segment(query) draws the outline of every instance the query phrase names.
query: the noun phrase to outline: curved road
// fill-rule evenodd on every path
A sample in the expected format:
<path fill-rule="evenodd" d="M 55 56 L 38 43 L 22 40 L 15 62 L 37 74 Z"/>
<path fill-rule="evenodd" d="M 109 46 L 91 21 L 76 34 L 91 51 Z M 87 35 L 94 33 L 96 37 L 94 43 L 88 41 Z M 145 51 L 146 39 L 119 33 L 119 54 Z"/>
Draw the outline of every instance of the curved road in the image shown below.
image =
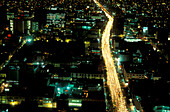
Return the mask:
<path fill-rule="evenodd" d="M 97 5 L 101 7 L 101 9 L 102 9 L 109 20 L 106 26 L 102 36 L 102 46 L 101 44 L 102 50 L 102 54 L 105 62 L 107 73 L 107 84 L 109 87 L 111 95 L 112 100 L 113 101 L 111 102 L 116 104 L 116 112 L 126 112 L 128 111 L 126 106 L 125 99 L 123 96 L 123 95 L 119 81 L 118 76 L 116 71 L 114 62 L 112 57 L 111 52 L 109 41 L 110 37 L 110 31 L 111 31 L 114 19 L 113 18 L 108 12 L 100 3 L 95 0 L 93 0 Z"/>

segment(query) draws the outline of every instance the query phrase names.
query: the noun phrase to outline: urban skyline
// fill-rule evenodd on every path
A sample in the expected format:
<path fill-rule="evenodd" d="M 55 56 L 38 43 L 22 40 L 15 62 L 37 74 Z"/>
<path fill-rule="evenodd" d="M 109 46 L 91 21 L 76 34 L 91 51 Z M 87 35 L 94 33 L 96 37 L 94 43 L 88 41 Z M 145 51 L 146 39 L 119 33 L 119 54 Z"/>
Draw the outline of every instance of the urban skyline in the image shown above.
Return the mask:
<path fill-rule="evenodd" d="M 170 82 L 169 57 L 170 49 L 169 44 L 170 40 L 169 31 L 169 1 L 163 0 L 98 0 L 42 0 L 2 0 L 0 3 L 0 89 L 0 111 L 5 112 L 13 112 L 26 111 L 31 112 L 51 112 L 55 111 L 62 112 L 85 112 L 89 111 L 92 112 L 162 112 L 170 110 Z"/>

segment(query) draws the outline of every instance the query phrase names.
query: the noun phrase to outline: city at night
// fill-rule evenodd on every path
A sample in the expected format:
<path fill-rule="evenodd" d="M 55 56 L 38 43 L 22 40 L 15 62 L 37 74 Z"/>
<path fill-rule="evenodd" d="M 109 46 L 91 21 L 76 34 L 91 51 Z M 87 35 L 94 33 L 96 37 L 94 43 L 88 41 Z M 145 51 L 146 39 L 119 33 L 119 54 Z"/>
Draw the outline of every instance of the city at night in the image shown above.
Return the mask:
<path fill-rule="evenodd" d="M 0 112 L 170 112 L 170 66 L 169 62 L 170 54 L 170 38 L 169 23 L 170 1 L 166 0 L 0 0 Z"/>

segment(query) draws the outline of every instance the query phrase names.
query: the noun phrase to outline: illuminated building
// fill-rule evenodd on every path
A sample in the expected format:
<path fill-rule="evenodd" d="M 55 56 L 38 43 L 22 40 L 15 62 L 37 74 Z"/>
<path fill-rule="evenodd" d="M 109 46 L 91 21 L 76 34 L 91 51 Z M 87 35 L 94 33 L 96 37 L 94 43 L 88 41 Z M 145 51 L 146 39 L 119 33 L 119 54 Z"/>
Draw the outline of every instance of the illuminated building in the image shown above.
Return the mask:
<path fill-rule="evenodd" d="M 169 111 L 170 107 L 168 106 L 155 106 L 153 110 L 156 112 L 163 111 Z"/>
<path fill-rule="evenodd" d="M 32 31 L 31 29 L 32 27 L 31 28 L 32 24 L 32 17 L 30 17 L 29 13 L 30 15 L 29 11 L 22 11 L 24 12 L 20 12 L 20 14 L 16 16 L 16 14 L 11 12 L 8 12 L 7 15 L 7 20 L 11 21 L 10 22 L 10 31 L 12 31 L 12 34 L 22 35 L 23 34 L 28 34 L 30 35 Z"/>
<path fill-rule="evenodd" d="M 149 80 L 156 83 L 167 77 L 161 72 L 165 71 L 160 63 L 164 62 L 164 57 L 155 55 L 155 52 L 166 53 L 166 57 L 168 57 L 165 49 L 168 45 L 166 41 L 167 37 L 167 18 L 166 14 L 168 10 L 167 3 L 163 0 L 157 1 L 146 0 L 141 1 L 133 0 L 99 0 L 103 6 L 96 1 L 88 0 L 58 0 L 60 1 L 45 0 L 41 1 L 31 0 L 8 1 L 2 0 L 0 3 L 0 11 L 4 2 L 8 8 L 1 15 L 5 17 L 0 19 L 1 20 L 7 19 L 7 23 L 0 28 L 0 61 L 2 61 L 0 68 L 2 75 L 2 90 L 1 99 L 0 103 L 9 105 L 14 109 L 18 107 L 27 108 L 30 112 L 37 109 L 57 111 L 64 110 L 71 111 L 92 111 L 97 112 L 106 110 L 125 112 L 129 109 L 135 111 L 142 111 L 142 108 L 146 109 L 146 105 L 142 105 L 141 101 L 148 103 L 149 101 L 144 99 L 150 99 L 150 94 L 145 95 L 148 97 L 144 97 L 139 93 L 146 92 L 142 87 L 147 87 L 141 82 L 145 80 Z M 107 79 L 105 73 L 102 57 L 106 66 Z M 152 100 L 155 106 L 160 106 L 156 100 Z M 17 43 L 14 48 L 13 43 L 14 39 Z M 6 83 L 9 83 L 9 87 L 5 89 Z M 165 39 L 160 37 L 166 33 Z M 154 110 L 159 110 L 160 107 L 155 107 Z M 109 15 L 108 10 L 112 14 L 113 18 Z M 24 36 L 26 35 L 33 35 L 34 37 Z M 136 89 L 135 85 L 141 85 Z M 18 44 L 22 45 L 15 49 Z M 158 47 L 165 47 L 159 50 Z M 163 61 L 156 62 L 157 59 Z M 142 92 L 137 90 L 141 88 Z M 141 47 L 140 51 L 137 47 Z M 8 48 L 12 48 L 11 52 Z M 164 82 L 169 82 L 168 79 Z M 110 106 L 107 105 L 111 102 Z M 151 45 L 151 47 L 145 47 Z M 163 63 L 162 65 L 168 65 Z M 150 104 L 148 107 L 151 108 Z M 113 24 L 113 29 L 111 29 Z M 119 38 L 118 40 L 114 38 Z"/>

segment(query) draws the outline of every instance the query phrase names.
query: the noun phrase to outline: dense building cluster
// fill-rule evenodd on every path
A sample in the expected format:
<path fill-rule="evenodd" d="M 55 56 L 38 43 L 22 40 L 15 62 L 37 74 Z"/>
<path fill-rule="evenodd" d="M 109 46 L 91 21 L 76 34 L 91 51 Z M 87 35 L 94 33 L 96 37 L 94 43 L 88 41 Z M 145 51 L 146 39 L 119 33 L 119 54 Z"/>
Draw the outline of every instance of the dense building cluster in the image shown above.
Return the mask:
<path fill-rule="evenodd" d="M 117 103 L 113 101 L 112 92 L 116 91 L 109 86 L 107 82 L 114 79 L 109 79 L 113 75 L 107 76 L 106 64 L 103 59 L 101 46 L 102 36 L 108 21 L 109 20 L 103 11 L 108 11 L 114 20 L 109 42 L 112 56 L 115 66 L 111 66 L 117 71 L 115 71 L 120 81 L 115 83 L 115 87 L 120 84 L 126 104 L 128 111 L 133 112 L 154 112 L 167 111 L 170 109 L 169 105 L 170 95 L 169 86 L 170 88 L 170 77 L 169 62 L 170 50 L 169 44 L 170 40 L 169 33 L 169 0 L 98 0 L 103 6 L 98 5 L 92 0 L 17 0 L 1 0 L 0 3 L 0 111 L 4 112 L 13 111 L 24 111 L 28 110 L 29 112 L 46 111 L 52 112 L 55 111 L 78 111 L 85 112 L 89 111 L 94 112 L 116 111 Z"/>
<path fill-rule="evenodd" d="M 0 44 L 1 50 L 1 99 L 2 111 L 20 111 L 18 110 L 40 111 L 44 109 L 47 111 L 61 110 L 74 111 L 83 111 L 96 110 L 97 105 L 102 105 L 97 110 L 101 111 L 105 111 L 105 102 L 103 86 L 103 81 L 105 77 L 103 70 L 103 63 L 100 56 L 100 39 L 105 23 L 106 18 L 101 10 L 91 1 L 62 1 L 58 2 L 48 1 L 2 1 L 1 6 L 2 15 Z"/>

